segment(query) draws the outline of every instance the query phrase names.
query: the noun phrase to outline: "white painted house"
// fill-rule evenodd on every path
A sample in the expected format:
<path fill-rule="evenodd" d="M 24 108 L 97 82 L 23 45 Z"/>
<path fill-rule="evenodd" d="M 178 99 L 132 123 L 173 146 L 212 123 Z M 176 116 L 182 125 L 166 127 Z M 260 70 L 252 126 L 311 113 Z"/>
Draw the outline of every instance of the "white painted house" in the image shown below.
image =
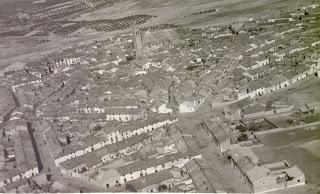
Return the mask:
<path fill-rule="evenodd" d="M 17 173 L 18 174 L 14 175 L 13 176 L 6 179 L 0 181 L 0 188 L 12 183 L 14 183 L 18 181 L 23 179 L 27 179 L 34 176 L 39 174 L 39 170 L 38 167 L 34 167 L 34 168 L 29 169 L 25 171 Z"/>
<path fill-rule="evenodd" d="M 168 107 L 167 108 L 167 104 L 163 104 L 159 106 L 158 111 L 160 114 L 165 114 L 174 112 L 173 111 L 173 109 L 172 109 Z"/>
<path fill-rule="evenodd" d="M 97 150 L 97 149 L 105 147 L 110 144 L 114 144 L 118 142 L 123 141 L 128 138 L 131 137 L 145 133 L 147 133 L 159 128 L 163 127 L 163 126 L 172 124 L 178 121 L 178 118 L 177 118 L 161 117 L 163 118 L 159 118 L 153 123 L 139 128 L 135 128 L 129 129 L 129 126 L 127 127 L 128 129 L 124 128 L 125 129 L 118 129 L 108 134 L 106 140 L 84 148 L 63 156 L 56 159 L 55 160 L 56 165 L 58 165 L 63 162 L 70 159 L 78 157 L 90 152 Z"/>
<path fill-rule="evenodd" d="M 182 113 L 189 113 L 194 112 L 196 108 L 195 109 L 195 105 L 193 101 L 186 101 L 182 102 L 179 106 L 179 112 Z"/>

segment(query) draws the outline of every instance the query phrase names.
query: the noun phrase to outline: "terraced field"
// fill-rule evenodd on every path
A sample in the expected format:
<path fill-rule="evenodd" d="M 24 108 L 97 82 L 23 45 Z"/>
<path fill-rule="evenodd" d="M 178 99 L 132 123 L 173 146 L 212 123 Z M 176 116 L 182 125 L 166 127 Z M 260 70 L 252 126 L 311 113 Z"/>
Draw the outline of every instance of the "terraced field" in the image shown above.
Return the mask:
<path fill-rule="evenodd" d="M 120 18 L 113 20 L 107 20 L 85 21 L 53 21 L 34 25 L 28 28 L 19 31 L 0 32 L 0 37 L 8 36 L 12 35 L 19 36 L 29 35 L 38 36 L 46 36 L 51 32 L 57 35 L 65 37 L 83 28 L 89 28 L 93 29 L 97 31 L 102 31 L 107 32 L 121 30 L 129 28 L 135 25 L 143 24 L 150 19 L 154 17 L 149 15 L 133 15 L 122 18 Z"/>
<path fill-rule="evenodd" d="M 4 0 L 6 1 L 0 2 L 0 7 L 5 7 L 9 9 L 0 14 L 0 37 L 9 36 L 23 36 L 28 34 L 40 36 L 46 35 L 50 32 L 56 33 L 58 35 L 68 35 L 78 30 L 82 27 L 83 22 L 72 22 L 73 19 L 84 13 L 90 12 L 105 7 L 111 7 L 118 3 L 126 1 L 126 0 L 70 0 L 63 1 L 59 0 L 50 0 L 40 3 L 33 4 L 28 1 L 24 0 L 25 7 L 21 7 L 19 4 L 21 0 L 13 0 L 12 2 Z M 136 20 L 134 15 L 127 18 L 119 18 L 118 20 L 107 22 L 115 25 L 114 29 L 125 29 L 126 23 L 122 24 L 118 22 L 125 22 L 129 19 Z M 139 16 L 137 16 L 137 23 L 143 22 Z M 23 13 L 19 12 L 23 9 Z"/>
<path fill-rule="evenodd" d="M 278 14 L 286 10 L 295 9 L 299 6 L 307 2 L 311 3 L 315 0 L 303 0 L 299 1 L 291 0 L 196 0 L 198 1 L 190 0 L 129 0 L 116 8 L 106 7 L 82 15 L 77 19 L 82 20 L 91 20 L 113 18 L 124 17 L 128 15 L 144 14 L 157 16 L 157 20 L 153 20 L 153 24 L 164 23 L 185 25 L 192 26 L 205 26 L 207 25 L 228 23 L 237 21 L 246 20 L 252 17 L 267 17 Z"/>
<path fill-rule="evenodd" d="M 131 16 L 128 16 L 126 17 L 113 20 L 101 20 L 90 22 L 89 26 L 94 29 L 98 31 L 104 31 L 109 32 L 107 31 L 112 31 L 130 28 L 131 27 L 134 25 L 138 25 L 144 23 L 148 20 L 154 17 L 155 16 L 145 15 L 135 15 Z"/>

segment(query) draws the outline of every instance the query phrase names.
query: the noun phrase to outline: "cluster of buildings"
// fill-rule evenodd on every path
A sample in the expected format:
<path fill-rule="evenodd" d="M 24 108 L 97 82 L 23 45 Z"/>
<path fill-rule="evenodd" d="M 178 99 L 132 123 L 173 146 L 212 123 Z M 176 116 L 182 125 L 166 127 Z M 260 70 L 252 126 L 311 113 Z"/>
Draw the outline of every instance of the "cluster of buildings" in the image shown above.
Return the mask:
<path fill-rule="evenodd" d="M 27 180 L 28 179 L 37 175 L 39 175 L 42 165 L 39 161 L 39 156 L 36 150 L 37 150 L 34 138 L 32 133 L 25 122 L 20 122 L 20 125 L 15 125 L 15 127 L 9 128 L 4 130 L 1 136 L 1 147 L 4 151 L 1 160 L 1 168 L 6 170 L 3 172 L 1 172 L 1 176 L 3 177 L 0 182 L 0 188 L 1 188 L 7 191 L 14 189 L 16 185 L 22 184 L 26 184 Z"/>
<path fill-rule="evenodd" d="M 286 161 L 265 162 L 264 160 L 260 160 L 253 150 L 253 148 L 262 147 L 264 146 L 258 137 L 259 132 L 266 132 L 269 130 L 279 130 L 281 126 L 277 125 L 277 122 L 274 122 L 274 115 L 257 114 L 255 117 L 245 118 L 237 118 L 240 120 L 230 120 L 226 117 L 220 117 L 209 120 L 205 120 L 201 123 L 204 130 L 217 148 L 218 152 L 221 157 L 226 158 L 233 172 L 240 180 L 241 184 L 244 184 L 249 191 L 253 193 L 262 193 L 271 192 L 292 187 L 300 186 L 306 184 L 305 175 L 303 171 L 298 166 L 292 165 Z"/>
<path fill-rule="evenodd" d="M 155 192 L 163 191 L 172 192 L 226 192 L 226 186 L 212 170 L 200 151 L 192 136 L 187 135 L 178 127 L 181 123 L 180 118 L 196 111 L 211 96 L 220 96 L 217 101 L 212 102 L 213 108 L 222 104 L 226 105 L 223 110 L 223 117 L 200 121 L 201 126 L 221 154 L 251 192 L 257 193 L 271 191 L 305 184 L 305 174 L 296 166 L 292 166 L 286 161 L 265 164 L 251 151 L 251 147 L 263 146 L 255 134 L 255 130 L 280 128 L 268 117 L 280 114 L 289 114 L 295 111 L 294 105 L 282 103 L 269 105 L 253 102 L 254 98 L 283 89 L 309 76 L 319 76 L 320 65 L 318 55 L 308 55 L 307 51 L 319 49 L 320 41 L 315 39 L 296 38 L 295 33 L 302 33 L 304 28 L 313 28 L 313 7 L 307 15 L 296 13 L 287 18 L 251 21 L 235 25 L 198 29 L 157 27 L 146 29 L 136 29 L 132 32 L 111 36 L 106 40 L 90 42 L 41 57 L 38 61 L 27 64 L 21 69 L 5 73 L 4 80 L 6 93 L 15 96 L 15 108 L 13 112 L 7 111 L 5 119 L 0 120 L 0 124 L 18 126 L 10 130 L 8 126 L 2 135 L 0 149 L 6 150 L 0 157 L 0 167 L 9 169 L 1 178 L 0 187 L 9 192 L 21 182 L 44 173 L 38 148 L 30 125 L 35 124 L 41 127 L 45 143 L 50 149 L 51 161 L 58 174 L 106 191 Z M 50 8 L 48 12 L 38 11 L 33 17 L 55 18 L 65 10 L 74 11 L 102 6 L 107 1 L 99 0 L 86 4 L 77 0 L 75 8 L 72 0 L 65 3 L 62 9 Z M 122 29 L 145 22 L 153 16 L 137 15 L 114 20 L 114 28 Z M 300 107 L 301 113 L 312 114 L 319 111 L 319 104 L 313 103 Z M 109 31 L 110 25 L 100 21 L 91 23 L 92 27 L 101 30 Z M 250 126 L 259 123 L 258 128 Z M 30 123 L 22 127 L 21 123 Z"/>
<path fill-rule="evenodd" d="M 143 49 L 150 49 L 173 48 L 176 35 L 173 29 L 169 29 L 161 44 L 157 46 L 144 47 L 145 44 L 153 45 L 152 31 L 133 34 L 128 34 L 112 37 L 105 41 L 95 42 L 48 55 L 31 64 L 26 64 L 23 69 L 14 71 L 6 74 L 5 78 L 9 82 L 8 86 L 19 101 L 19 111 L 12 114 L 10 122 L 17 123 L 23 121 L 25 117 L 42 126 L 47 144 L 50 145 L 55 166 L 60 169 L 59 172 L 65 176 L 78 179 L 91 183 L 100 188 L 107 189 L 120 188 L 125 190 L 148 191 L 195 191 L 204 184 L 196 181 L 198 176 L 204 177 L 200 168 L 195 171 L 184 166 L 197 160 L 204 160 L 197 149 L 188 146 L 193 138 L 183 138 L 181 134 L 176 131 L 174 135 L 168 134 L 168 130 L 175 127 L 179 120 L 174 114 L 180 108 L 174 104 L 175 98 L 173 82 L 180 82 L 178 77 L 172 77 L 176 67 L 173 60 L 164 55 L 156 55 L 157 51 L 150 51 L 153 55 L 147 56 L 149 52 Z M 22 174 L 4 181 L 2 187 L 30 178 L 42 173 L 41 169 L 37 165 L 22 172 L 28 175 Z M 142 38 L 146 33 L 150 37 Z M 211 186 L 209 191 L 215 191 Z M 201 103 L 202 96 L 197 103 Z"/>
<path fill-rule="evenodd" d="M 163 116 L 156 116 L 143 122 L 139 121 L 126 123 L 116 127 L 105 126 L 94 136 L 81 138 L 82 143 L 77 140 L 78 146 L 72 143 L 63 148 L 65 151 L 56 156 L 55 162 L 61 169 L 61 173 L 72 177 L 76 177 L 83 181 L 90 182 L 107 190 L 117 188 L 126 191 L 144 191 L 148 192 L 167 191 L 196 191 L 197 184 L 194 183 L 190 175 L 185 170 L 185 165 L 194 160 L 203 160 L 196 147 L 189 148 L 190 145 L 194 145 L 192 138 L 185 139 L 181 133 L 176 128 L 177 119 L 173 117 Z M 82 147 L 81 151 L 78 147 Z"/>
<path fill-rule="evenodd" d="M 303 185 L 305 184 L 305 174 L 296 166 L 291 166 L 287 161 L 283 161 L 271 163 L 263 164 L 259 163 L 259 158 L 249 149 L 242 149 L 229 150 L 226 154 L 232 166 L 237 173 L 239 177 L 254 193 L 258 193 L 273 192 L 277 190 Z"/>
<path fill-rule="evenodd" d="M 304 33 L 305 29 L 314 29 L 317 15 L 315 6 L 307 10 L 309 11 L 301 10 L 288 15 L 288 18 L 274 19 L 259 23 L 262 33 L 255 32 L 249 37 L 249 41 L 248 49 L 244 53 L 237 70 L 233 72 L 234 90 L 238 99 L 251 98 L 273 93 L 284 88 L 286 88 L 310 76 L 318 76 L 320 67 L 318 57 L 313 54 L 311 56 L 312 51 L 317 50 L 319 45 L 319 40 L 315 37 L 298 38 L 296 35 L 299 33 Z"/>

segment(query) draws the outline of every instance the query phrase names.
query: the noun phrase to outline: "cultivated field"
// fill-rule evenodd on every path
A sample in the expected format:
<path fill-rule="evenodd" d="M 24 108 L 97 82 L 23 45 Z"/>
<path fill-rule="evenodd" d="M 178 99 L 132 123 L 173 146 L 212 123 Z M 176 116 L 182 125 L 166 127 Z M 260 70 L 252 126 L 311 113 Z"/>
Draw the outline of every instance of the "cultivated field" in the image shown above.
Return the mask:
<path fill-rule="evenodd" d="M 151 23 L 161 23 L 165 22 L 167 23 L 184 25 L 196 27 L 201 26 L 219 24 L 225 24 L 231 22 L 247 20 L 252 17 L 268 17 L 289 9 L 295 9 L 306 2 L 310 2 L 313 0 L 303 0 L 299 1 L 291 0 L 196 0 L 198 1 L 190 0 L 132 0 L 119 5 L 115 8 L 111 7 L 102 9 L 86 14 L 76 20 L 84 20 L 107 19 L 128 16 L 126 15 L 143 14 L 150 14 L 158 16 Z M 199 12 L 213 9 L 216 11 L 200 14 L 194 14 Z"/>
<path fill-rule="evenodd" d="M 142 14 L 158 16 L 141 25 L 146 26 L 158 24 L 177 24 L 185 26 L 199 27 L 208 25 L 225 24 L 241 20 L 246 20 L 252 17 L 266 17 L 282 12 L 279 10 L 290 9 L 295 9 L 307 0 L 295 1 L 297 0 L 196 0 L 130 0 L 112 6 L 99 9 L 84 14 L 75 20 L 85 20 L 89 21 L 94 20 L 113 19 Z M 84 41 L 94 40 L 107 38 L 106 34 L 111 34 L 108 32 L 95 32 L 86 30 L 80 36 L 69 38 L 58 38 L 54 36 L 54 39 L 50 33 L 48 39 L 52 38 L 51 42 L 38 45 L 33 44 L 33 37 L 26 37 L 23 41 L 15 42 L 16 37 L 8 38 L 4 40 L 0 37 L 0 42 L 9 41 L 5 44 L 1 44 L 0 51 L 0 71 L 12 65 L 19 63 L 25 63 L 34 60 L 43 54 L 59 50 L 77 43 Z M 16 4 L 21 4 L 21 0 L 15 0 L 10 4 L 12 9 Z M 213 11 L 200 14 L 195 14 L 209 10 Z M 6 3 L 9 1 L 1 1 L 0 4 Z M 308 0 L 308 2 L 312 2 L 314 0 Z"/>
<path fill-rule="evenodd" d="M 306 143 L 302 145 L 301 146 L 301 147 L 317 157 L 318 158 L 320 159 L 320 141 L 318 138 L 317 140 L 311 141 Z"/>

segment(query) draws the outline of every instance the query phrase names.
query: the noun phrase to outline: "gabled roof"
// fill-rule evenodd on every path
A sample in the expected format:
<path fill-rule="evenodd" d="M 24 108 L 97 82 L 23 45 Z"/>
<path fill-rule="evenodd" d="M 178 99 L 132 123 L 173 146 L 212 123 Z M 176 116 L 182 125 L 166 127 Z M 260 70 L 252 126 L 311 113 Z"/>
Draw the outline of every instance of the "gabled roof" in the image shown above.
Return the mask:
<path fill-rule="evenodd" d="M 165 170 L 152 174 L 144 176 L 132 181 L 127 182 L 127 184 L 132 186 L 136 191 L 138 191 L 152 185 L 158 184 L 167 180 L 172 179 L 174 178 L 172 174 L 169 170 Z"/>
<path fill-rule="evenodd" d="M 243 156 L 245 157 L 242 157 L 235 161 L 238 167 L 241 171 L 241 172 L 245 173 L 245 174 L 251 170 L 256 167 L 255 165 L 248 156 Z"/>
<path fill-rule="evenodd" d="M 185 165 L 186 169 L 192 180 L 197 190 L 197 192 L 206 193 L 210 192 L 211 193 L 215 193 L 217 189 L 213 187 L 216 187 L 220 190 L 224 190 L 223 185 L 219 184 L 219 180 L 218 175 L 214 173 L 208 165 L 206 161 L 202 159 L 192 159 Z"/>
<path fill-rule="evenodd" d="M 224 130 L 218 123 L 214 122 L 205 121 L 203 122 L 205 126 L 209 131 L 211 135 L 213 135 L 218 142 L 219 143 L 221 143 L 227 140 L 228 138 L 229 140 L 229 136 L 228 135 Z"/>
<path fill-rule="evenodd" d="M 254 183 L 266 177 L 268 177 L 269 172 L 265 167 L 255 166 L 255 167 L 246 172 L 247 176 L 251 182 L 251 183 L 255 184 Z"/>
<path fill-rule="evenodd" d="M 289 177 L 296 177 L 294 178 L 304 176 L 306 175 L 296 166 L 294 166 L 286 170 L 286 174 L 287 173 Z"/>
<path fill-rule="evenodd" d="M 259 158 L 256 155 L 250 148 L 244 147 L 239 147 L 237 148 L 232 150 L 228 150 L 227 152 L 230 157 L 232 157 L 232 159 L 236 162 L 240 160 L 242 158 L 246 156 L 255 164 L 257 164 L 259 162 Z"/>
<path fill-rule="evenodd" d="M 176 153 L 174 154 L 166 155 L 162 157 L 156 158 L 152 158 L 144 160 L 142 160 L 117 168 L 117 171 L 122 175 L 129 174 L 137 171 L 146 169 L 152 167 L 156 167 L 156 166 L 165 164 L 168 162 L 174 161 L 183 158 L 187 157 L 181 153 Z"/>

